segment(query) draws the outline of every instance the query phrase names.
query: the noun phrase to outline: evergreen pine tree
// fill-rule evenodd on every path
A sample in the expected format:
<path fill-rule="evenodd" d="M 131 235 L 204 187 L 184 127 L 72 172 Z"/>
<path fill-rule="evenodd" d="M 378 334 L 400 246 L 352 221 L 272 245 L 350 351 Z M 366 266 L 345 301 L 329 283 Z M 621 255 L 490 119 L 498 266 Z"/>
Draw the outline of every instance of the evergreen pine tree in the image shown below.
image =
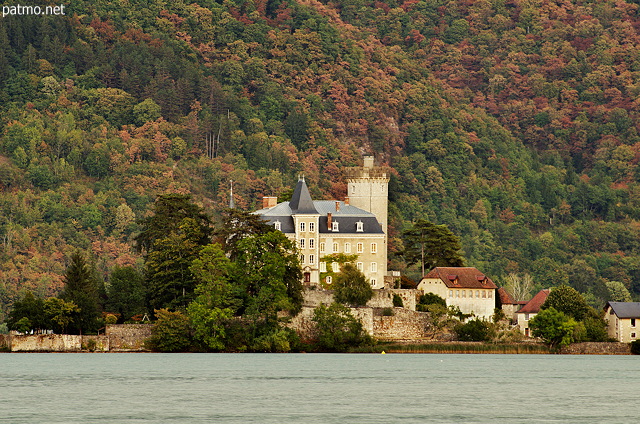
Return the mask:
<path fill-rule="evenodd" d="M 79 252 L 74 252 L 71 257 L 71 264 L 67 267 L 64 279 L 65 285 L 60 297 L 64 300 L 74 302 L 80 309 L 79 313 L 74 314 L 73 321 L 68 328 L 71 333 L 84 333 L 96 331 L 98 327 L 99 305 L 98 285 L 96 279 L 93 275 L 85 259 Z"/>

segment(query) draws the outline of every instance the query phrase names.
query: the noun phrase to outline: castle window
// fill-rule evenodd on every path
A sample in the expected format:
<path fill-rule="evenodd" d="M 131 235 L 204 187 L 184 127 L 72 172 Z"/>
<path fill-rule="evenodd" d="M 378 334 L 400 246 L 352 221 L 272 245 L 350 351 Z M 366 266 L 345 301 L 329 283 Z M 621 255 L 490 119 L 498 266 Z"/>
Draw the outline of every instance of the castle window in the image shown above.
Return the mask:
<path fill-rule="evenodd" d="M 309 232 L 315 232 L 315 224 L 314 222 L 310 222 L 309 225 Z"/>
<path fill-rule="evenodd" d="M 320 272 L 327 272 L 327 266 L 326 262 L 320 262 Z"/>
<path fill-rule="evenodd" d="M 479 290 L 476 290 L 476 298 L 480 298 L 480 294 Z"/>
<path fill-rule="evenodd" d="M 339 222 L 335 221 L 333 221 L 332 224 L 332 231 L 337 232 L 339 231 Z"/>
<path fill-rule="evenodd" d="M 301 222 L 299 226 L 300 230 L 300 232 L 305 232 L 306 230 L 306 226 L 305 222 Z"/>
<path fill-rule="evenodd" d="M 274 226 L 275 230 L 281 231 L 281 222 L 279 221 L 275 221 Z"/>
<path fill-rule="evenodd" d="M 636 320 L 635 318 L 631 318 L 631 327 L 636 327 Z"/>
<path fill-rule="evenodd" d="M 373 279 L 373 277 L 370 281 L 371 286 L 375 286 L 376 284 L 376 279 Z"/>
<path fill-rule="evenodd" d="M 453 298 L 453 290 L 449 290 L 449 298 Z"/>
<path fill-rule="evenodd" d="M 364 231 L 363 227 L 363 223 L 362 221 L 358 221 L 357 223 L 356 221 L 356 231 L 358 232 L 362 232 Z"/>
<path fill-rule="evenodd" d="M 482 292 L 482 298 L 486 298 L 486 292 L 484 289 Z"/>
<path fill-rule="evenodd" d="M 331 276 L 327 276 L 325 280 L 327 284 L 332 284 L 332 278 Z"/>
<path fill-rule="evenodd" d="M 358 262 L 357 265 L 357 269 L 362 272 L 364 267 L 363 268 L 363 264 L 362 262 Z"/>
<path fill-rule="evenodd" d="M 314 265 L 315 263 L 315 255 L 311 254 L 310 256 L 309 254 L 309 264 Z"/>
<path fill-rule="evenodd" d="M 304 249 L 306 248 L 305 244 L 306 246 L 305 239 L 303 238 L 299 240 L 299 243 L 300 249 Z"/>
<path fill-rule="evenodd" d="M 319 246 L 319 249 L 321 253 L 324 253 L 325 251 L 325 243 L 323 242 L 321 242 Z"/>
<path fill-rule="evenodd" d="M 334 242 L 332 248 L 333 246 L 333 253 L 337 253 L 339 250 L 339 246 L 337 242 Z"/>
<path fill-rule="evenodd" d="M 300 263 L 303 264 L 305 263 L 305 255 L 300 255 Z"/>
<path fill-rule="evenodd" d="M 377 253 L 377 243 L 371 243 L 371 253 Z"/>
<path fill-rule="evenodd" d="M 377 272 L 377 264 L 376 262 L 372 262 L 370 265 L 370 271 L 373 273 Z"/>
<path fill-rule="evenodd" d="M 492 291 L 488 291 L 488 298 L 492 298 Z"/>
<path fill-rule="evenodd" d="M 363 253 L 363 243 L 357 243 L 357 253 Z"/>
<path fill-rule="evenodd" d="M 310 249 L 314 249 L 315 247 L 315 239 L 311 238 L 310 240 L 309 238 L 309 247 Z"/>
<path fill-rule="evenodd" d="M 460 290 L 456 290 L 456 298 L 459 298 L 460 296 Z"/>
<path fill-rule="evenodd" d="M 351 251 L 351 245 L 348 241 L 346 244 L 345 242 L 344 249 L 344 253 L 350 253 Z"/>

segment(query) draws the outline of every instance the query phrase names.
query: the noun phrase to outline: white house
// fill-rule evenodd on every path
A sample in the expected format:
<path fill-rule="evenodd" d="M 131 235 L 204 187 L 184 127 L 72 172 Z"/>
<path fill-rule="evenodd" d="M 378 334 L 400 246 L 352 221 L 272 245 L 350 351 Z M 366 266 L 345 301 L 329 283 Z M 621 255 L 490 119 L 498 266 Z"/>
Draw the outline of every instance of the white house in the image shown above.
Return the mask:
<path fill-rule="evenodd" d="M 605 306 L 605 316 L 604 318 L 607 323 L 607 328 L 609 336 L 623 343 L 628 343 L 640 339 L 640 302 L 608 302 Z"/>
<path fill-rule="evenodd" d="M 445 299 L 447 306 L 456 306 L 460 308 L 461 312 L 489 320 L 493 316 L 496 305 L 495 295 L 497 287 L 492 280 L 473 267 L 436 267 L 424 276 L 418 285 L 418 289 L 426 293 L 433 293 Z"/>

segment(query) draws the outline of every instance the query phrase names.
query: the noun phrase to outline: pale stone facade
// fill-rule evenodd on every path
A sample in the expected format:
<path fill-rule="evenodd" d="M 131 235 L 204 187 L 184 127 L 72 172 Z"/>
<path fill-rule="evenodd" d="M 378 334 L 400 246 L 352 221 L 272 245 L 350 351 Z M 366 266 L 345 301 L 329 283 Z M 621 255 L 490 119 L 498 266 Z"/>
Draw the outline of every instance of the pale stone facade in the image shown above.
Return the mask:
<path fill-rule="evenodd" d="M 516 321 L 522 334 L 528 337 L 532 337 L 531 331 L 529 327 L 529 322 L 540 310 L 542 305 L 546 300 L 550 292 L 550 289 L 544 289 L 539 292 L 519 310 L 516 313 Z"/>
<path fill-rule="evenodd" d="M 489 320 L 493 316 L 496 305 L 495 297 L 497 286 L 487 277 L 474 267 L 436 267 L 423 277 L 417 288 L 425 293 L 433 293 L 445 299 L 447 306 L 457 306 L 464 314 L 472 314 L 481 319 Z"/>
<path fill-rule="evenodd" d="M 605 308 L 605 319 L 609 336 L 623 343 L 629 343 L 636 340 L 640 340 L 640 302 L 608 302 Z"/>
<path fill-rule="evenodd" d="M 318 201 L 312 200 L 304 178 L 300 179 L 294 191 L 291 201 L 278 203 L 276 197 L 263 197 L 263 209 L 254 212 L 296 242 L 299 250 L 305 285 L 331 287 L 333 273 L 338 269 L 327 269 L 333 265 L 326 263 L 326 257 L 333 254 L 358 255 L 355 263 L 373 288 L 383 288 L 387 269 L 387 187 L 389 179 L 383 168 L 373 167 L 373 158 L 365 158 L 365 166 L 353 169 L 349 172 L 348 197 L 343 201 L 330 200 Z"/>

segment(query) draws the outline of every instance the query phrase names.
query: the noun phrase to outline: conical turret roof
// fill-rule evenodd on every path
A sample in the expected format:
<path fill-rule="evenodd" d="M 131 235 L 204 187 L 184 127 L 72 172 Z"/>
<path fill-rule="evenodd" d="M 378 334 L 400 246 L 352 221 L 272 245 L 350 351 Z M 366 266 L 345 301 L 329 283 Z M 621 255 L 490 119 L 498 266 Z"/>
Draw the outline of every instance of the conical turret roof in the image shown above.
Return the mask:
<path fill-rule="evenodd" d="M 315 207 L 309 191 L 304 178 L 300 178 L 297 184 L 291 199 L 289 205 L 293 213 L 302 214 L 319 214 Z"/>

